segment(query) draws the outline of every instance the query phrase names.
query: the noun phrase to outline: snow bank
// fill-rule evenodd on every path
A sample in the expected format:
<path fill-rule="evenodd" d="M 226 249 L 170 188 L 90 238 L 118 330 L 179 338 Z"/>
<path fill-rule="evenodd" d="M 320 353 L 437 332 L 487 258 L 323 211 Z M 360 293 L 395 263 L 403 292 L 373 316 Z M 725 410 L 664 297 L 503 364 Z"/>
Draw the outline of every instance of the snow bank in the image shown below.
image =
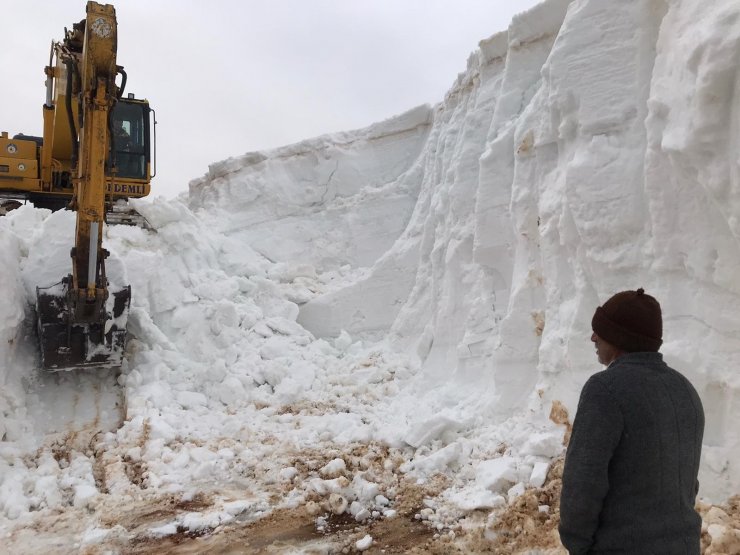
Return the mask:
<path fill-rule="evenodd" d="M 26 312 L 25 299 L 20 273 L 17 262 L 21 256 L 22 243 L 11 230 L 10 221 L 0 222 L 0 249 L 0 280 L 3 284 L 3 294 L 0 299 L 0 441 L 19 440 L 23 426 L 25 396 L 19 375 L 12 373 L 18 354 L 18 347 L 24 331 L 23 326 Z"/>
<path fill-rule="evenodd" d="M 391 517 L 400 474 L 424 484 L 440 473 L 452 480 L 438 500 L 460 511 L 504 506 L 545 480 L 553 459 L 562 454 L 565 427 L 549 420 L 551 405 L 558 400 L 573 413 L 581 385 L 598 367 L 589 336 L 593 309 L 616 290 L 642 286 L 664 304 L 666 359 L 695 382 L 708 412 L 700 496 L 719 501 L 740 490 L 739 380 L 734 368 L 740 359 L 738 201 L 740 190 L 738 144 L 740 9 L 735 2 L 613 2 L 550 0 L 516 17 L 507 31 L 483 40 L 441 103 L 419 108 L 370 127 L 214 163 L 206 176 L 191 183 L 188 201 L 136 201 L 151 228 L 107 227 L 111 280 L 133 286 L 126 364 L 109 382 L 91 375 L 69 387 L 99 404 L 89 435 L 81 433 L 81 421 L 55 426 L 53 437 L 29 411 L 61 416 L 66 399 L 40 394 L 34 359 L 35 341 L 28 324 L 35 285 L 48 285 L 66 273 L 73 215 L 22 208 L 0 220 L 0 275 L 7 287 L 0 303 L 0 514 L 24 527 L 39 514 L 106 515 L 118 523 L 122 511 L 110 499 L 153 502 L 149 494 L 204 508 L 146 524 L 147 537 L 162 537 L 181 529 L 203 530 L 239 518 L 259 518 L 277 494 L 286 506 L 349 514 L 359 521 Z M 78 544 L 125 540 L 137 534 L 125 521 L 111 534 L 97 520 L 76 531 Z M 126 398 L 120 421 L 99 434 L 102 399 L 119 389 Z M 419 518 L 442 525 L 444 511 L 427 506 Z M 369 536 L 354 547 L 371 547 Z"/>
<path fill-rule="evenodd" d="M 739 417 L 736 365 L 739 359 L 738 234 L 738 96 L 736 92 L 738 53 L 737 5 L 729 0 L 706 5 L 697 1 L 659 3 L 635 0 L 621 3 L 550 1 L 516 17 L 508 31 L 484 40 L 441 104 L 434 108 L 432 124 L 413 164 L 419 184 L 412 215 L 392 246 L 356 281 L 303 303 L 298 321 L 318 336 L 335 337 L 343 331 L 375 338 L 388 332 L 395 345 L 422 360 L 430 409 L 408 417 L 420 421 L 445 408 L 461 423 L 472 414 L 485 414 L 499 423 L 522 405 L 543 412 L 553 400 L 561 400 L 573 414 L 580 386 L 597 367 L 590 340 L 590 319 L 596 306 L 615 291 L 643 286 L 660 300 L 665 310 L 665 358 L 694 381 L 708 411 L 701 494 L 717 498 L 740 488 L 740 435 L 729 424 Z M 196 207 L 208 195 L 228 195 L 231 190 L 212 177 L 191 186 Z M 313 258 L 331 255 L 327 247 Z M 240 191 L 250 188 L 242 177 Z M 351 208 L 362 215 L 363 204 Z"/>
<path fill-rule="evenodd" d="M 207 175 L 190 183 L 190 206 L 204 221 L 247 244 L 274 261 L 311 264 L 322 269 L 336 268 L 345 264 L 369 266 L 389 247 L 406 224 L 419 184 L 419 173 L 412 166 L 427 136 L 432 113 L 428 106 L 422 106 L 365 129 L 326 136 L 270 151 L 251 153 L 211 165 Z"/>

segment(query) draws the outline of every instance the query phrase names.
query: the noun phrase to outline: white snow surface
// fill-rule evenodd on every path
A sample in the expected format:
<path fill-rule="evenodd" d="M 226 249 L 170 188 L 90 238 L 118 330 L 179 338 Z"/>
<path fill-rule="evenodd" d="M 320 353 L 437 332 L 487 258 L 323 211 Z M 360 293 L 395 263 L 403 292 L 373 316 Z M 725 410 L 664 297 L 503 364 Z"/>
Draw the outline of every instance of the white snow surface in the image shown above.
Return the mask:
<path fill-rule="evenodd" d="M 256 518 L 271 509 L 267 486 L 287 483 L 285 506 L 303 504 L 309 493 L 326 497 L 334 512 L 350 511 L 359 522 L 375 511 L 392 516 L 393 493 L 371 475 L 350 474 L 337 446 L 359 444 L 391 446 L 403 457 L 388 464 L 421 481 L 441 472 L 452 479 L 440 500 L 461 511 L 498 506 L 545 480 L 550 461 L 563 453 L 563 427 L 548 420 L 552 401 L 561 401 L 573 417 L 582 383 L 599 368 L 589 337 L 593 309 L 616 291 L 643 287 L 663 304 L 665 360 L 694 382 L 707 411 L 699 497 L 717 503 L 740 491 L 740 351 L 740 7 L 736 0 L 629 1 L 549 0 L 513 19 L 509 29 L 482 41 L 439 105 L 419 107 L 373 126 L 214 163 L 204 177 L 192 181 L 188 198 L 135 202 L 152 228 L 108 227 L 105 236 L 111 282 L 133 286 L 126 360 L 119 375 L 109 372 L 49 376 L 36 369 L 32 305 L 36 285 L 49 286 L 67 274 L 75 214 L 22 207 L 0 220 L 0 460 L 0 530 L 20 530 L 40 515 L 101 510 L 115 498 L 121 506 L 161 494 L 187 501 L 204 492 L 217 497 L 211 509 L 152 524 L 146 533 L 153 537 L 214 527 L 238 518 Z M 82 546 L 124 536 L 131 531 L 79 516 L 69 531 Z M 323 450 L 329 454 L 307 476 L 297 464 Z M 370 536 L 357 542 L 357 549 L 370 547 Z"/>

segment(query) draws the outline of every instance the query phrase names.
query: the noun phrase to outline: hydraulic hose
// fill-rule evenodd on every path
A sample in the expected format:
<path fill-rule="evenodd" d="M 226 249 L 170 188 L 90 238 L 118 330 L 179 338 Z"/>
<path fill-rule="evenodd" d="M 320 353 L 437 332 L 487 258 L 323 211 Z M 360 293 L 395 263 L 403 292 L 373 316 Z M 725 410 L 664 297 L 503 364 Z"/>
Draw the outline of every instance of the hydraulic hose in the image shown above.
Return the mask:
<path fill-rule="evenodd" d="M 108 112 L 107 121 L 108 132 L 110 143 L 110 152 L 109 163 L 110 165 L 109 170 L 117 166 L 116 155 L 116 135 L 114 131 L 113 121 L 113 117 L 115 105 L 115 102 Z"/>
<path fill-rule="evenodd" d="M 117 72 L 121 74 L 122 78 L 121 85 L 119 89 L 118 90 L 117 98 L 121 98 L 123 95 L 126 86 L 127 80 L 127 74 L 122 66 L 117 66 Z"/>
<path fill-rule="evenodd" d="M 79 157 L 79 149 L 78 136 L 72 108 L 72 82 L 74 71 L 74 63 L 70 58 L 64 61 L 67 71 L 67 75 L 65 103 L 72 141 L 72 167 L 76 167 Z"/>

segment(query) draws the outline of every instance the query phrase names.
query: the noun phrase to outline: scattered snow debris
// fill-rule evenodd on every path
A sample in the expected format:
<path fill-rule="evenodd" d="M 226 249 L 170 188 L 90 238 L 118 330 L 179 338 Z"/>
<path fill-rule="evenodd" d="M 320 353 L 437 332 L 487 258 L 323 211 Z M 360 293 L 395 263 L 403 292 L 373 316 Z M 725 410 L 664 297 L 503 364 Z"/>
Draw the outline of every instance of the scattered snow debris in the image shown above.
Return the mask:
<path fill-rule="evenodd" d="M 710 506 L 704 503 L 698 503 L 698 509 L 703 518 L 702 529 L 702 552 L 708 555 L 715 555 L 740 552 L 740 496 L 733 496 L 725 507 Z"/>
<path fill-rule="evenodd" d="M 445 439 L 454 439 L 457 432 L 465 427 L 467 423 L 448 415 L 437 414 L 411 425 L 404 439 L 404 441 L 413 447 L 418 447 L 425 445 L 434 440 Z"/>
<path fill-rule="evenodd" d="M 291 532 L 298 552 L 321 533 L 322 551 L 352 550 L 352 540 L 371 530 L 378 546 L 388 537 L 415 537 L 413 548 L 435 553 L 556 552 L 562 460 L 581 386 L 598 367 L 589 338 L 592 310 L 614 291 L 642 286 L 661 301 L 665 318 L 664 355 L 697 386 L 707 413 L 699 492 L 704 554 L 739 552 L 740 443 L 737 365 L 740 331 L 740 189 L 735 151 L 740 88 L 727 80 L 736 74 L 740 8 L 735 0 L 667 2 L 645 16 L 645 2 L 579 2 L 548 0 L 515 18 L 508 30 L 484 39 L 444 99 L 367 127 L 213 163 L 182 198 L 132 201 L 153 228 L 106 226 L 107 272 L 112 288 L 133 287 L 123 368 L 51 374 L 39 371 L 33 327 L 36 286 L 51 286 L 68 274 L 75 213 L 23 206 L 0 218 L 0 531 L 7 552 L 50 551 L 77 552 L 83 543 L 100 552 L 125 552 L 139 540 L 154 553 L 160 542 L 229 537 L 237 523 Z M 286 529 L 269 519 L 284 515 Z"/>
<path fill-rule="evenodd" d="M 118 525 L 109 528 L 101 528 L 97 527 L 86 530 L 81 539 L 81 545 L 84 546 L 99 544 L 111 539 L 125 537 L 128 532 L 122 526 Z"/>
<path fill-rule="evenodd" d="M 373 538 L 369 535 L 365 535 L 363 538 L 355 542 L 356 549 L 360 551 L 364 551 L 368 549 L 372 546 L 373 542 Z"/>
<path fill-rule="evenodd" d="M 531 435 L 518 452 L 523 455 L 535 455 L 549 458 L 553 458 L 560 454 L 563 450 L 562 433 L 540 432 Z"/>
<path fill-rule="evenodd" d="M 83 483 L 75 486 L 74 491 L 73 506 L 79 508 L 89 506 L 98 494 L 97 489 L 92 485 Z"/>
<path fill-rule="evenodd" d="M 324 466 L 320 469 L 320 473 L 325 477 L 334 478 L 338 476 L 343 473 L 346 469 L 346 465 L 344 460 L 340 458 L 336 458 L 331 461 Z"/>
<path fill-rule="evenodd" d="M 476 473 L 476 481 L 483 487 L 494 492 L 502 492 L 518 481 L 518 473 L 516 468 L 517 462 L 515 458 L 507 456 L 503 456 L 498 458 L 486 461 L 481 461 L 478 465 Z"/>
<path fill-rule="evenodd" d="M 345 330 L 341 330 L 339 336 L 334 339 L 334 347 L 340 351 L 345 352 L 352 344 L 352 338 Z"/>
<path fill-rule="evenodd" d="M 348 503 L 347 499 L 343 496 L 337 493 L 332 493 L 329 497 L 329 505 L 330 509 L 333 514 L 340 515 L 344 513 L 347 509 Z"/>
<path fill-rule="evenodd" d="M 362 522 L 370 518 L 371 514 L 362 504 L 356 501 L 353 501 L 350 506 L 350 512 L 357 522 Z"/>
<path fill-rule="evenodd" d="M 318 515 L 321 510 L 321 506 L 317 503 L 314 501 L 310 501 L 306 503 L 305 508 L 306 513 L 311 516 L 314 516 Z"/>
<path fill-rule="evenodd" d="M 148 534 L 151 536 L 156 538 L 161 537 L 173 535 L 177 533 L 177 525 L 174 523 L 167 524 L 149 529 Z"/>
<path fill-rule="evenodd" d="M 239 515 L 251 508 L 255 505 L 251 502 L 243 500 L 225 503 L 223 506 L 224 511 L 230 515 L 235 516 Z"/>
<path fill-rule="evenodd" d="M 298 475 L 298 470 L 294 467 L 288 467 L 280 470 L 279 475 L 282 480 L 286 481 L 290 481 Z"/>
<path fill-rule="evenodd" d="M 507 495 L 508 501 L 511 505 L 516 499 L 516 498 L 522 495 L 525 491 L 525 485 L 521 482 L 508 489 Z"/>
<path fill-rule="evenodd" d="M 550 465 L 548 462 L 539 462 L 535 464 L 529 479 L 529 484 L 534 487 L 541 487 L 545 483 Z"/>
<path fill-rule="evenodd" d="M 426 456 L 422 455 L 418 455 L 411 461 L 402 465 L 401 470 L 404 472 L 412 472 L 425 476 L 444 471 L 451 466 L 457 466 L 466 461 L 467 457 L 472 447 L 468 443 L 455 442 Z"/>
<path fill-rule="evenodd" d="M 178 393 L 176 398 L 178 403 L 185 409 L 194 409 L 206 406 L 208 402 L 208 398 L 204 395 L 198 392 L 184 391 L 179 393 Z"/>
<path fill-rule="evenodd" d="M 506 498 L 503 496 L 484 489 L 468 489 L 460 492 L 448 494 L 450 501 L 464 511 L 471 511 L 479 509 L 490 509 L 502 506 L 506 504 Z"/>

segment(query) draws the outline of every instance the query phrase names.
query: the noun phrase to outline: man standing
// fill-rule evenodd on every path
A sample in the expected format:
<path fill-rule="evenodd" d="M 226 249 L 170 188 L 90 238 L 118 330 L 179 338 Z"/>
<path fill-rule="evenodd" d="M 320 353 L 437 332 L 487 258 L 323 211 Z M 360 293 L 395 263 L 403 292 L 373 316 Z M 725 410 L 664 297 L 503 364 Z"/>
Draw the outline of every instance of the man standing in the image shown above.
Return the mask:
<path fill-rule="evenodd" d="M 666 365 L 658 351 L 662 342 L 662 312 L 657 300 L 640 289 L 618 293 L 596 310 L 591 324 L 598 360 L 608 368 L 592 376 L 583 387 L 566 456 L 562 486 L 559 530 L 562 543 L 571 554 L 595 553 L 654 554 L 699 554 L 700 548 L 701 520 L 694 507 L 698 488 L 698 474 L 704 425 L 703 407 L 695 389 L 685 377 Z"/>

